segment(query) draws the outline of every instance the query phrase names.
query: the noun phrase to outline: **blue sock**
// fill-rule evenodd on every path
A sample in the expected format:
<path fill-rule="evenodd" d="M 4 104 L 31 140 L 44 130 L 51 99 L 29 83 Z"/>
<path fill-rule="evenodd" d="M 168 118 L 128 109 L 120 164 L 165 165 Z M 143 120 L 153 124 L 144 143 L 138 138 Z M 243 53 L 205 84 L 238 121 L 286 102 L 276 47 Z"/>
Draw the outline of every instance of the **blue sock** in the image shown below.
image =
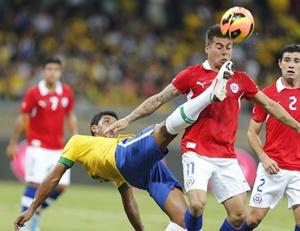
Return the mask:
<path fill-rule="evenodd" d="M 54 203 L 62 193 L 63 191 L 56 190 L 52 192 L 47 199 L 43 202 L 41 206 L 42 208 L 43 209 L 44 209 L 48 207 Z"/>
<path fill-rule="evenodd" d="M 295 224 L 295 228 L 294 231 L 300 231 L 300 227 L 296 225 Z"/>
<path fill-rule="evenodd" d="M 225 219 L 220 229 L 220 231 L 237 231 L 241 229 L 236 229 L 228 222 L 226 218 Z"/>
<path fill-rule="evenodd" d="M 26 186 L 25 190 L 21 199 L 21 212 L 23 212 L 28 209 L 28 208 L 32 202 L 34 198 L 35 194 L 37 190 L 36 188 L 30 186 Z"/>
<path fill-rule="evenodd" d="M 199 217 L 195 217 L 190 213 L 189 209 L 187 209 L 185 215 L 185 221 L 186 227 L 188 231 L 199 231 L 202 227 L 202 215 L 198 216 Z"/>

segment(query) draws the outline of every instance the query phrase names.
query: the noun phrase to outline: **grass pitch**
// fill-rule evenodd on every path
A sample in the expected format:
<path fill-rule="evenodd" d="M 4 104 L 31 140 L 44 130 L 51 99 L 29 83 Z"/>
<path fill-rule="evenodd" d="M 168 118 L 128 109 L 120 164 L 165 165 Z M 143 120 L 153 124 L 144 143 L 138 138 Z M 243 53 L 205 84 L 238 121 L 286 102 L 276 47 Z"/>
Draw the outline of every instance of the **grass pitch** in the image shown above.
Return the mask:
<path fill-rule="evenodd" d="M 58 201 L 56 204 L 42 214 L 41 231 L 112 231 L 123 230 L 121 231 L 133 230 L 123 210 L 119 193 L 114 189 L 110 187 L 101 187 L 77 185 L 72 185 Z M 23 191 L 24 187 L 21 183 L 0 181 L 0 231 L 9 231 L 13 230 L 13 222 L 18 214 L 20 205 L 19 206 L 20 197 Z M 143 222 L 147 231 L 157 231 L 164 230 L 168 223 L 168 218 L 144 191 L 137 191 L 135 194 L 138 202 Z M 271 210 L 257 231 L 289 231 L 294 230 L 294 220 L 292 212 L 287 209 L 287 201 L 283 200 L 274 210 Z M 209 195 L 204 217 L 204 222 L 203 231 L 218 231 L 220 226 L 225 216 L 225 212 L 222 206 L 218 205 L 213 196 Z"/>

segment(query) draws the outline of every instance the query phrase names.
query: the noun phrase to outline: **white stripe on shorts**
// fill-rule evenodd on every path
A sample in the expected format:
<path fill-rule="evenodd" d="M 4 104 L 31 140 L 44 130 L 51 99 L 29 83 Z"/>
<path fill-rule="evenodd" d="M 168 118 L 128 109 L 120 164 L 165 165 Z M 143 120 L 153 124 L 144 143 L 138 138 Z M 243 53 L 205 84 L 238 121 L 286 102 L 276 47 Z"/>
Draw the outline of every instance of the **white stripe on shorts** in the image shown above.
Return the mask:
<path fill-rule="evenodd" d="M 122 141 L 117 144 L 123 147 L 126 147 L 140 140 L 149 135 L 153 132 L 153 129 L 152 129 L 142 135 L 137 137 L 137 138 L 131 140 L 131 141 L 125 143 L 125 145 Z"/>

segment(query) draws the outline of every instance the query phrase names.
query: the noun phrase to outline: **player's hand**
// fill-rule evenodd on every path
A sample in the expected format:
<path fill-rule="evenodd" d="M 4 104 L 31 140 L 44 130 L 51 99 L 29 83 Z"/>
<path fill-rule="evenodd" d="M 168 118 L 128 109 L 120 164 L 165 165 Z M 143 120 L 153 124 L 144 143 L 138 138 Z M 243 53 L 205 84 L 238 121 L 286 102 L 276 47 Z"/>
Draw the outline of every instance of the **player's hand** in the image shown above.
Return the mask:
<path fill-rule="evenodd" d="M 272 175 L 277 174 L 280 170 L 279 166 L 278 166 L 277 162 L 272 159 L 268 157 L 266 157 L 262 162 L 264 168 L 268 174 Z"/>
<path fill-rule="evenodd" d="M 33 216 L 34 212 L 29 209 L 19 215 L 15 221 L 14 223 L 14 227 L 15 231 L 19 230 L 20 227 L 23 227 L 25 222 L 29 220 Z"/>
<path fill-rule="evenodd" d="M 17 149 L 18 149 L 17 143 L 11 142 L 10 142 L 6 149 L 6 155 L 9 160 L 12 160 L 17 153 Z"/>
<path fill-rule="evenodd" d="M 113 123 L 105 129 L 104 133 L 106 134 L 110 132 L 116 133 L 117 132 L 124 129 L 129 125 L 129 121 L 125 118 L 124 118 L 122 119 L 121 119 Z"/>

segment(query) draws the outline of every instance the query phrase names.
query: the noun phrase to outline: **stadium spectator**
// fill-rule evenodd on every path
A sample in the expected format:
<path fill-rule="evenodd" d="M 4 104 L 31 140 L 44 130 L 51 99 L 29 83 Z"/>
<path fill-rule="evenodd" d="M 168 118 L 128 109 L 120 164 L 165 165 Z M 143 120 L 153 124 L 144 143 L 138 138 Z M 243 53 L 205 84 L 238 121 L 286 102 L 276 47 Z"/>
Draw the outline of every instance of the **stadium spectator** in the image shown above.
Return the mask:
<path fill-rule="evenodd" d="M 300 136 L 294 131 L 278 122 L 274 117 L 269 115 L 268 112 L 258 105 L 255 104 L 248 131 L 248 139 L 250 145 L 257 155 L 260 161 L 257 171 L 256 181 L 253 188 L 250 203 L 250 209 L 247 216 L 247 222 L 248 226 L 245 230 L 252 230 L 260 224 L 270 209 L 275 207 L 285 194 L 288 199 L 288 208 L 293 209 L 295 220 L 295 231 L 300 231 L 300 177 L 299 173 L 300 169 Z M 281 77 L 274 83 L 263 90 L 266 95 L 284 107 L 293 117 L 299 121 L 300 115 L 299 107 L 300 93 L 300 45 L 288 45 L 282 51 L 278 62 L 281 72 Z M 264 145 L 260 142 L 259 134 L 263 125 L 266 121 L 266 140 Z"/>
<path fill-rule="evenodd" d="M 170 118 L 180 113 L 177 109 L 165 122 L 148 127 L 135 136 L 131 135 L 121 135 L 117 137 L 115 132 L 103 132 L 107 127 L 118 119 L 116 114 L 110 111 L 106 111 L 95 115 L 91 121 L 90 130 L 93 136 L 85 136 L 77 135 L 72 137 L 65 147 L 55 168 L 43 182 L 40 186 L 34 199 L 28 209 L 17 218 L 15 222 L 15 230 L 23 229 L 24 225 L 33 215 L 38 209 L 46 198 L 51 194 L 67 170 L 72 167 L 75 162 L 81 163 L 91 177 L 101 182 L 106 181 L 112 181 L 118 189 L 122 198 L 124 209 L 133 227 L 137 230 L 144 230 L 139 214 L 137 205 L 130 188 L 126 182 L 137 188 L 147 190 L 151 196 L 160 207 L 169 217 L 171 221 L 166 230 L 169 231 L 180 231 L 184 230 L 184 213 L 187 207 L 179 183 L 170 171 L 161 160 L 168 153 L 167 146 L 176 136 L 175 131 L 181 130 L 191 125 L 191 121 L 187 122 L 182 120 L 175 121 Z M 224 99 L 226 92 L 222 86 L 226 86 L 227 80 L 223 78 L 225 69 L 216 77 L 218 79 L 201 95 L 187 102 L 181 106 L 189 118 L 198 117 L 201 110 L 211 103 L 213 98 Z"/>
<path fill-rule="evenodd" d="M 22 133 L 25 131 L 28 145 L 26 149 L 25 172 L 25 177 L 26 187 L 21 200 L 22 211 L 26 210 L 33 200 L 38 186 L 46 177 L 54 167 L 64 146 L 64 124 L 65 120 L 72 135 L 77 134 L 77 120 L 73 111 L 74 107 L 74 102 L 72 90 L 67 84 L 60 82 L 62 74 L 62 64 L 60 60 L 55 58 L 51 58 L 44 61 L 43 66 L 43 80 L 40 81 L 39 84 L 32 87 L 26 92 L 21 107 L 21 112 L 17 120 L 12 134 L 8 144 L 6 153 L 9 159 L 13 159 L 17 152 L 17 144 Z M 40 212 L 54 203 L 63 192 L 65 188 L 70 182 L 70 171 L 67 171 L 56 188 L 42 204 L 40 209 L 35 213 L 34 218 L 31 223 L 27 225 L 28 230 L 33 231 L 37 231 L 39 226 L 40 216 Z"/>
<path fill-rule="evenodd" d="M 227 3 L 223 1 L 174 1 L 167 0 L 153 1 L 149 0 L 145 1 L 133 0 L 129 2 L 109 1 L 66 1 L 62 3 L 57 0 L 46 1 L 30 2 L 21 0 L 19 1 L 5 1 L 1 2 L 0 73 L 0 99 L 6 99 L 19 100 L 24 93 L 24 89 L 32 82 L 37 83 L 36 77 L 39 70 L 37 63 L 45 54 L 49 56 L 58 55 L 62 57 L 66 66 L 65 74 L 73 78 L 66 78 L 66 82 L 72 86 L 77 99 L 85 99 L 104 106 L 117 105 L 135 105 L 141 98 L 148 97 L 151 92 L 157 92 L 169 82 L 169 75 L 174 76 L 180 69 L 198 62 L 199 58 L 204 60 L 205 56 L 198 41 L 199 36 L 203 36 L 206 28 L 217 21 L 226 8 L 233 5 L 243 5 L 254 13 L 256 25 L 255 30 L 259 33 L 254 33 L 252 37 L 237 46 L 239 56 L 235 60 L 235 65 L 242 69 L 249 70 L 261 85 L 267 85 L 273 81 L 275 68 L 273 58 L 288 40 L 298 41 L 300 37 L 299 30 L 299 3 L 295 0 L 280 1 L 280 8 L 277 1 L 232 1 Z M 121 95 L 136 93 L 129 98 L 117 97 L 112 100 L 107 100 L 110 86 L 115 84 L 122 85 L 130 81 L 134 83 L 133 87 L 134 91 L 128 88 L 118 89 Z M 144 77 L 145 69 L 152 66 L 152 62 L 156 62 L 155 69 L 151 68 L 153 78 L 144 83 Z M 102 76 L 96 76 L 90 67 L 95 67 L 95 56 L 101 56 L 96 62 L 104 69 L 99 70 Z M 154 12 L 152 8 L 160 10 Z M 123 25 L 126 20 L 126 29 Z"/>
<path fill-rule="evenodd" d="M 281 121 L 300 132 L 299 124 L 278 104 L 271 100 L 262 93 L 250 77 L 245 72 L 235 71 L 233 75 L 228 81 L 227 88 L 228 95 L 224 102 L 214 103 L 205 108 L 199 117 L 194 118 L 197 122 L 186 130 L 181 143 L 183 153 L 182 158 L 185 189 L 189 200 L 189 208 L 186 212 L 185 217 L 185 222 L 186 226 L 189 231 L 200 230 L 202 226 L 202 216 L 206 202 L 208 181 L 210 180 L 212 186 L 212 190 L 216 197 L 219 203 L 223 204 L 227 212 L 227 216 L 219 231 L 226 231 L 237 230 L 242 225 L 245 213 L 245 207 L 246 193 L 250 188 L 238 164 L 234 148 L 234 143 L 236 135 L 241 99 L 252 100 L 258 103 L 277 119 Z M 217 24 L 208 29 L 206 33 L 206 38 L 205 51 L 207 54 L 207 59 L 204 63 L 189 67 L 180 72 L 166 88 L 159 93 L 149 98 L 145 101 L 129 115 L 113 124 L 106 130 L 111 131 L 118 131 L 125 128 L 130 123 L 153 112 L 169 100 L 181 94 L 186 95 L 188 100 L 190 100 L 202 93 L 209 85 L 223 64 L 232 58 L 232 53 L 233 45 L 231 40 L 221 33 L 219 25 Z M 177 121 L 182 117 L 174 116 L 172 120 Z M 185 116 L 183 111 L 180 116 Z"/>

